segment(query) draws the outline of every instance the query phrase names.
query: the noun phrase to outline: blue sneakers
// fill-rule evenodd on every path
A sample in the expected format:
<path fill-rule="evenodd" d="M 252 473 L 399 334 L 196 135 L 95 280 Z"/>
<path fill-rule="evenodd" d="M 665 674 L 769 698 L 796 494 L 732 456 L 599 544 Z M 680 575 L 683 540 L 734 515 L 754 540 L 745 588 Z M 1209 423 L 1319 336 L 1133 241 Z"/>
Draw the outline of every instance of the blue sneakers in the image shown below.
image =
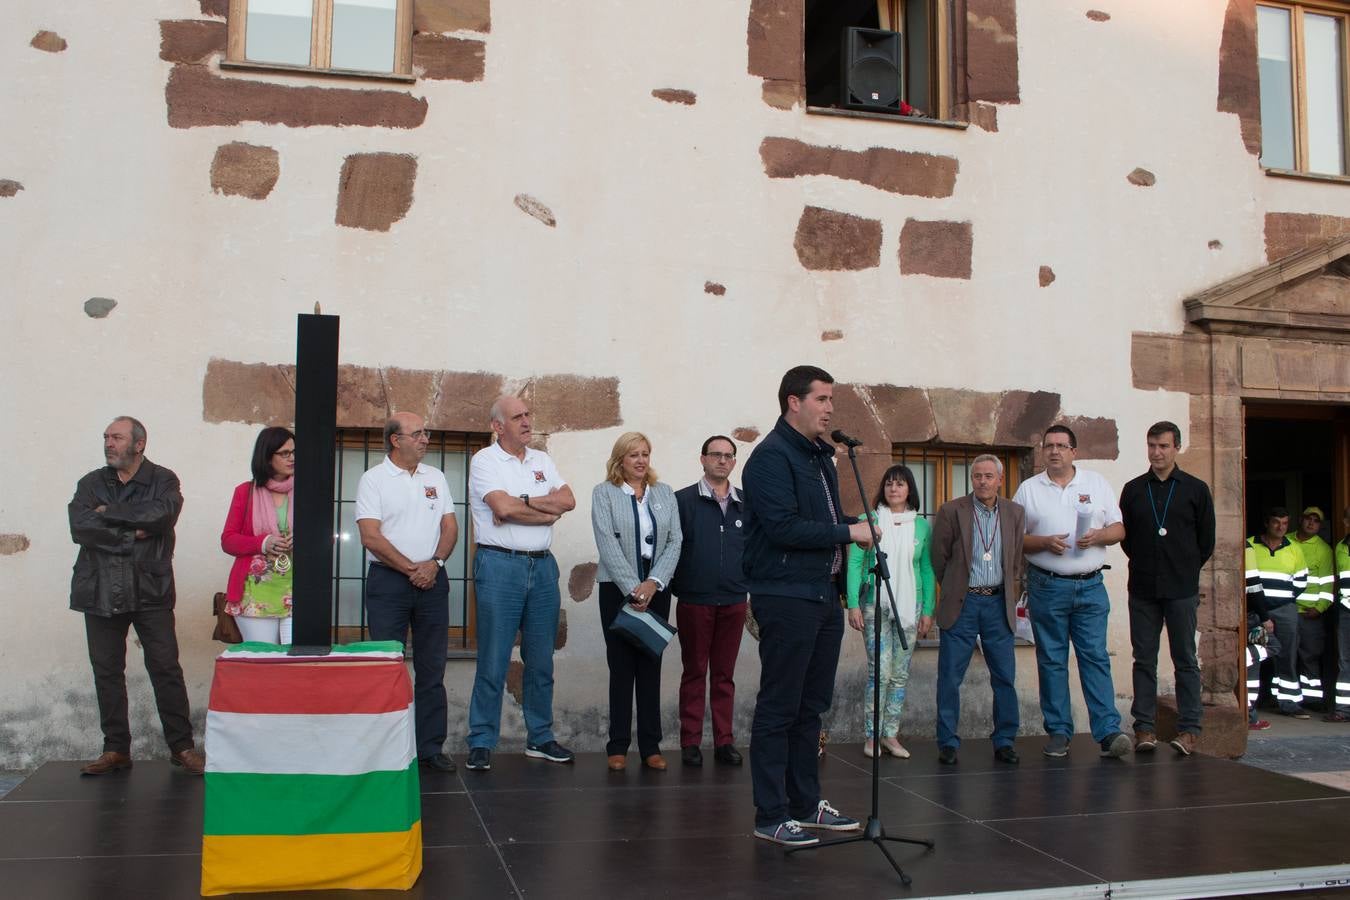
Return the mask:
<path fill-rule="evenodd" d="M 857 820 L 840 814 L 839 811 L 830 806 L 826 800 L 820 800 L 816 812 L 809 817 L 796 820 L 801 827 L 834 831 L 852 831 L 861 829 L 861 823 Z"/>
<path fill-rule="evenodd" d="M 527 744 L 524 755 L 530 758 L 541 759 L 557 763 L 572 763 L 575 754 L 554 740 L 541 744 Z"/>
<path fill-rule="evenodd" d="M 818 838 L 805 832 L 797 821 L 789 819 L 775 825 L 757 826 L 754 831 L 754 836 L 780 845 L 797 847 L 814 845 L 820 843 Z"/>

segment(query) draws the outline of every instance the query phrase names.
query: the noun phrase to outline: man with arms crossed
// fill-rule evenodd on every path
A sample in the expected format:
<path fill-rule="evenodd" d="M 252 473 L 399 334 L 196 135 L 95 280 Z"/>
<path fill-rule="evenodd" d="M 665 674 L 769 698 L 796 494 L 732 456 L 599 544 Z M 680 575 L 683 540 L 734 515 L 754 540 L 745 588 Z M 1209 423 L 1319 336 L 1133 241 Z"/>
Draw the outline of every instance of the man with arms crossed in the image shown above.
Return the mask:
<path fill-rule="evenodd" d="M 556 741 L 552 729 L 553 659 L 560 609 L 559 570 L 550 549 L 554 522 L 576 506 L 574 496 L 547 453 L 527 446 L 532 436 L 532 413 L 519 397 L 503 396 L 494 402 L 489 413 L 497 442 L 475 453 L 470 466 L 470 501 L 476 545 L 474 571 L 478 645 L 477 666 L 469 712 L 469 770 L 488 771 L 499 736 L 502 698 L 512 647 L 518 631 L 521 636 L 521 656 L 523 665 L 522 704 L 527 733 L 525 756 L 560 763 L 572 763 L 573 753 Z"/>
<path fill-rule="evenodd" d="M 387 458 L 361 476 L 357 494 L 356 517 L 362 543 L 370 558 L 365 595 L 371 639 L 405 642 L 411 625 L 413 654 L 416 745 L 420 765 L 433 771 L 455 772 L 455 763 L 443 750 L 447 732 L 447 702 L 444 680 L 447 655 L 449 618 L 448 580 L 443 567 L 457 540 L 458 528 L 450 491 L 442 471 L 423 463 L 430 437 L 420 416 L 401 411 L 387 420 L 384 431 Z"/>
<path fill-rule="evenodd" d="M 821 715 L 830 707 L 843 630 L 841 602 L 844 555 L 849 541 L 871 546 L 870 528 L 843 515 L 832 446 L 821 439 L 831 428 L 833 378 L 822 369 L 800 365 L 784 374 L 778 393 L 781 417 L 747 461 L 743 482 L 746 516 L 746 540 L 743 565 L 760 634 L 761 682 L 752 724 L 751 766 L 756 817 L 755 837 L 795 847 L 819 843 L 802 828 L 842 831 L 861 829 L 859 821 L 840 814 L 819 796 L 818 752 Z"/>
<path fill-rule="evenodd" d="M 1181 755 L 1190 755 L 1198 743 L 1202 718 L 1201 677 L 1195 644 L 1200 570 L 1211 556 L 1215 545 L 1215 511 L 1208 485 L 1175 465 L 1181 445 L 1180 429 L 1173 422 L 1161 421 L 1148 428 L 1146 437 L 1149 471 L 1126 483 L 1119 500 L 1125 534 L 1120 544 L 1129 561 L 1128 595 L 1133 664 L 1133 716 L 1136 752 L 1151 752 L 1156 748 L 1157 662 L 1162 629 L 1165 623 L 1175 675 L 1179 731 L 1169 744 Z"/>

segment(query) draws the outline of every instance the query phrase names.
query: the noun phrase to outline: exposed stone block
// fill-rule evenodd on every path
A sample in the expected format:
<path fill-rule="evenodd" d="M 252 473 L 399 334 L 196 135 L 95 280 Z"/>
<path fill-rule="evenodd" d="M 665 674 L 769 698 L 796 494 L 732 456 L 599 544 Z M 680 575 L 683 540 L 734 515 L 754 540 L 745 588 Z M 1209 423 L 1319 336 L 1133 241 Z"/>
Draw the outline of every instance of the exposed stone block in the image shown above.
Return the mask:
<path fill-rule="evenodd" d="M 1137 167 L 1127 175 L 1127 180 L 1132 184 L 1137 186 L 1150 187 L 1156 183 L 1156 176 L 1151 172 L 1142 168 Z"/>
<path fill-rule="evenodd" d="M 0 179 L 0 197 L 6 198 L 16 196 L 18 192 L 25 189 L 23 184 L 17 181 L 9 179 Z"/>
<path fill-rule="evenodd" d="M 413 191 L 417 170 L 417 160 L 413 155 L 386 153 L 352 154 L 344 160 L 340 177 L 335 221 L 338 225 L 375 231 L 389 231 L 393 223 L 403 219 L 413 203 Z"/>
<path fill-rule="evenodd" d="M 1039 267 L 1038 278 L 1039 287 L 1047 287 L 1056 280 L 1056 276 L 1053 270 L 1050 266 L 1043 265 Z"/>
<path fill-rule="evenodd" d="M 523 661 L 516 659 L 512 659 L 509 664 L 504 687 L 517 704 L 523 704 Z"/>
<path fill-rule="evenodd" d="M 655 89 L 651 92 L 652 96 L 665 102 L 686 105 L 695 105 L 697 98 L 696 93 L 689 90 L 670 88 Z"/>
<path fill-rule="evenodd" d="M 798 82 L 778 79 L 767 78 L 762 81 L 762 98 L 766 105 L 777 109 L 790 110 L 801 101 L 801 86 Z"/>
<path fill-rule="evenodd" d="M 101 319 L 106 318 L 117 305 L 117 301 L 111 298 L 97 297 L 93 297 L 86 301 L 83 307 L 86 314 L 91 318 Z"/>
<path fill-rule="evenodd" d="M 1002 446 L 1037 446 L 1046 430 L 1054 421 L 1060 409 L 1061 398 L 1058 392 L 1011 390 L 1003 393 L 996 416 L 996 429 L 993 443 Z"/>
<path fill-rule="evenodd" d="M 41 51 L 52 53 L 59 53 L 67 49 L 68 45 L 65 39 L 55 32 L 47 30 L 39 30 L 30 41 L 30 46 Z"/>
<path fill-rule="evenodd" d="M 892 443 L 923 443 L 934 439 L 938 436 L 937 424 L 927 391 L 921 388 L 883 384 L 867 386 L 867 391 L 872 409 Z"/>
<path fill-rule="evenodd" d="M 758 429 L 752 426 L 741 426 L 736 428 L 732 431 L 731 435 L 735 440 L 746 443 L 752 443 L 757 440 L 761 433 Z"/>
<path fill-rule="evenodd" d="M 822 331 L 820 338 L 822 342 L 826 342 L 842 340 L 844 337 L 844 332 L 839 329 L 830 329 Z"/>
<path fill-rule="evenodd" d="M 925 221 L 908 218 L 901 231 L 899 253 L 900 270 L 902 274 L 919 274 L 945 278 L 970 279 L 972 266 L 973 232 L 970 222 Z"/>
<path fill-rule="evenodd" d="M 160 20 L 161 39 L 159 57 L 170 62 L 195 64 L 204 62 L 217 53 L 224 53 L 226 46 L 226 23 L 221 21 L 201 20 Z"/>
<path fill-rule="evenodd" d="M 868 389 L 865 385 L 842 383 L 835 383 L 833 395 L 833 424 L 860 440 L 868 451 L 874 452 L 884 449 L 889 455 L 891 443 L 880 420 L 873 409 Z"/>
<path fill-rule="evenodd" d="M 264 199 L 269 195 L 279 179 L 279 156 L 276 149 L 239 142 L 234 142 L 217 148 L 211 167 L 210 176 L 212 190 L 219 194 L 243 196 L 252 199 Z"/>
<path fill-rule="evenodd" d="M 558 374 L 540 376 L 531 380 L 520 394 L 532 409 L 535 431 L 545 433 L 597 429 L 621 425 L 619 383 L 616 377 L 591 377 Z"/>
<path fill-rule="evenodd" d="M 970 99 L 999 103 L 1016 103 L 1020 102 L 1016 0 L 966 0 L 966 80 Z"/>
<path fill-rule="evenodd" d="M 1203 728 L 1197 748 L 1198 752 L 1215 757 L 1235 759 L 1246 753 L 1248 734 L 1246 713 L 1234 702 L 1230 705 L 1219 706 L 1207 703 L 1204 707 L 1202 717 Z M 1159 739 L 1169 741 L 1177 734 L 1177 713 L 1175 696 L 1170 695 L 1159 695 L 1156 724 Z M 1171 752 L 1169 748 L 1163 747 L 1156 752 Z"/>
<path fill-rule="evenodd" d="M 388 400 L 382 372 L 379 368 L 350 365 L 340 365 L 336 392 L 337 422 L 340 426 L 373 428 L 381 427 L 392 411 Z M 422 411 L 404 409 L 408 411 L 420 413 Z"/>
<path fill-rule="evenodd" d="M 414 29 L 418 32 L 436 32 L 469 31 L 485 33 L 490 32 L 490 0 L 417 0 L 414 6 Z"/>
<path fill-rule="evenodd" d="M 1119 454 L 1118 429 L 1114 419 L 1095 417 L 1073 416 L 1065 419 L 1064 423 L 1073 430 L 1077 439 L 1077 458 L 1085 460 L 1116 460 Z"/>
<path fill-rule="evenodd" d="M 428 427 L 443 430 L 486 433 L 490 431 L 490 406 L 502 392 L 504 380 L 500 374 L 481 372 L 440 372 L 433 409 L 427 417 Z"/>
<path fill-rule="evenodd" d="M 1260 100 L 1256 26 L 1256 4 L 1251 0 L 1229 0 L 1224 20 L 1219 53 L 1219 70 L 1217 100 L 1217 111 L 1235 114 L 1239 118 L 1242 140 L 1248 153 L 1259 157 L 1261 146 Z"/>
<path fill-rule="evenodd" d="M 412 61 L 414 69 L 422 78 L 430 80 L 452 80 L 468 82 L 482 81 L 485 71 L 485 45 L 483 41 L 447 36 L 438 34 L 418 33 L 412 36 Z"/>
<path fill-rule="evenodd" d="M 1196 394 L 1208 394 L 1211 390 L 1211 366 L 1209 338 L 1202 334 L 1155 334 L 1136 332 L 1132 335 L 1131 354 L 1132 382 L 1134 387 L 1143 390 L 1165 390 Z"/>
<path fill-rule="evenodd" d="M 556 227 L 556 218 L 549 207 L 530 195 L 521 193 L 515 196 L 514 203 L 519 209 L 538 220 L 549 227 Z"/>
<path fill-rule="evenodd" d="M 171 70 L 165 89 L 168 125 L 175 128 L 235 125 L 248 121 L 299 127 L 320 125 L 337 126 L 375 126 L 391 128 L 413 128 L 421 125 L 426 118 L 427 100 L 400 91 L 377 89 L 348 89 L 301 86 L 246 79 L 220 77 L 204 66 L 179 64 Z"/>
<path fill-rule="evenodd" d="M 760 153 L 766 174 L 771 178 L 788 178 L 817 175 L 825 175 L 858 182 L 892 193 L 928 197 L 949 197 L 953 192 L 960 163 L 953 157 L 875 147 L 863 151 L 851 151 L 840 148 L 807 144 L 791 138 L 767 137 L 761 142 Z"/>
<path fill-rule="evenodd" d="M 881 222 L 827 209 L 809 206 L 804 209 L 799 221 L 794 241 L 797 256 L 803 267 L 809 270 L 860 270 L 879 266 L 882 237 Z"/>
<path fill-rule="evenodd" d="M 199 0 L 199 7 L 202 14 L 222 18 L 228 17 L 229 0 Z"/>
<path fill-rule="evenodd" d="M 751 0 L 747 25 L 748 74 L 798 84 L 803 82 L 804 0 Z"/>
<path fill-rule="evenodd" d="M 264 425 L 288 425 L 294 422 L 294 367 L 259 363 L 252 364 L 214 358 L 209 361 L 203 381 L 203 420 L 209 422 L 239 422 Z"/>
<path fill-rule="evenodd" d="M 30 540 L 26 535 L 17 533 L 5 533 L 0 535 L 0 555 L 12 555 L 26 551 L 30 546 Z"/>
<path fill-rule="evenodd" d="M 949 444 L 989 445 L 994 443 L 996 431 L 995 422 L 1001 395 L 996 393 L 946 388 L 929 388 L 928 393 L 937 427 L 937 437 L 941 442 Z"/>
<path fill-rule="evenodd" d="M 1104 22 L 1109 21 L 1111 17 L 1109 13 L 1099 10 L 1088 10 L 1085 15 L 1090 20 L 1096 22 Z"/>
<path fill-rule="evenodd" d="M 704 292 L 718 297 L 726 295 L 726 287 L 722 284 L 710 281 L 706 281 L 704 287 Z"/>
<path fill-rule="evenodd" d="M 1350 218 L 1327 215 L 1298 213 L 1277 213 L 1266 213 L 1265 220 L 1265 240 L 1267 260 L 1273 262 L 1319 243 L 1345 237 L 1350 231 Z"/>
<path fill-rule="evenodd" d="M 1223 245 L 1221 241 L 1216 239 L 1209 240 L 1207 245 L 1210 250 L 1219 250 L 1223 249 Z"/>
<path fill-rule="evenodd" d="M 596 576 L 599 564 L 592 562 L 578 564 L 572 568 L 568 578 L 567 590 L 569 596 L 573 601 L 580 602 L 586 600 L 594 592 Z"/>

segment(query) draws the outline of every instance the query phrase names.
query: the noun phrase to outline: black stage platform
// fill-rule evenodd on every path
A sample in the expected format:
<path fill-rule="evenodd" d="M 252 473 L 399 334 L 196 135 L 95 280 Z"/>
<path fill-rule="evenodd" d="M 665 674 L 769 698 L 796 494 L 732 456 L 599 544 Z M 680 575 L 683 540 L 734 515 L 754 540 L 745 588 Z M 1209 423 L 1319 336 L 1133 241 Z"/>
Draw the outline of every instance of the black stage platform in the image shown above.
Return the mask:
<path fill-rule="evenodd" d="M 1089 737 L 1078 736 L 1067 759 L 1051 761 L 1040 756 L 1041 737 L 1018 740 L 1023 763 L 1014 769 L 994 762 L 988 741 L 967 741 L 956 767 L 939 766 L 932 741 L 910 741 L 911 761 L 885 760 L 881 793 L 884 824 L 891 833 L 934 838 L 937 849 L 889 844 L 914 881 L 904 889 L 879 851 L 867 844 L 784 856 L 781 848 L 751 838 L 752 812 L 749 770 L 713 765 L 710 752 L 702 769 L 682 768 L 674 751 L 669 771 L 608 773 L 601 754 L 584 754 L 568 767 L 499 752 L 490 773 L 465 772 L 422 777 L 425 874 L 412 892 L 323 892 L 289 896 L 321 897 L 606 898 L 887 898 L 995 892 L 1033 898 L 1206 896 L 1314 889 L 1350 884 L 1350 793 L 1232 762 L 1197 756 L 1182 759 L 1165 746 L 1152 755 L 1102 761 Z M 202 783 L 160 761 L 145 761 L 123 774 L 81 779 L 76 762 L 48 762 L 0 801 L 0 896 L 31 899 L 191 898 L 198 895 Z M 832 747 L 821 769 L 825 797 L 848 814 L 865 817 L 871 792 L 866 760 L 856 745 Z"/>

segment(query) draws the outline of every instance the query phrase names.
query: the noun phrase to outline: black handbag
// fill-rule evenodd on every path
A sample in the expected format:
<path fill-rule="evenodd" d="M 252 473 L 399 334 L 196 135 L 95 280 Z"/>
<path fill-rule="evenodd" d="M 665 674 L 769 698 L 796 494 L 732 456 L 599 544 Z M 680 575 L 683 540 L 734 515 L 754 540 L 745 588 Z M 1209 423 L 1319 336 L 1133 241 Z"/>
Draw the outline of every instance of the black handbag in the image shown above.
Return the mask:
<path fill-rule="evenodd" d="M 611 631 L 619 635 L 654 659 L 659 659 L 672 638 L 676 635 L 677 630 L 664 619 L 648 610 L 640 611 L 625 603 L 620 609 L 610 627 Z"/>

